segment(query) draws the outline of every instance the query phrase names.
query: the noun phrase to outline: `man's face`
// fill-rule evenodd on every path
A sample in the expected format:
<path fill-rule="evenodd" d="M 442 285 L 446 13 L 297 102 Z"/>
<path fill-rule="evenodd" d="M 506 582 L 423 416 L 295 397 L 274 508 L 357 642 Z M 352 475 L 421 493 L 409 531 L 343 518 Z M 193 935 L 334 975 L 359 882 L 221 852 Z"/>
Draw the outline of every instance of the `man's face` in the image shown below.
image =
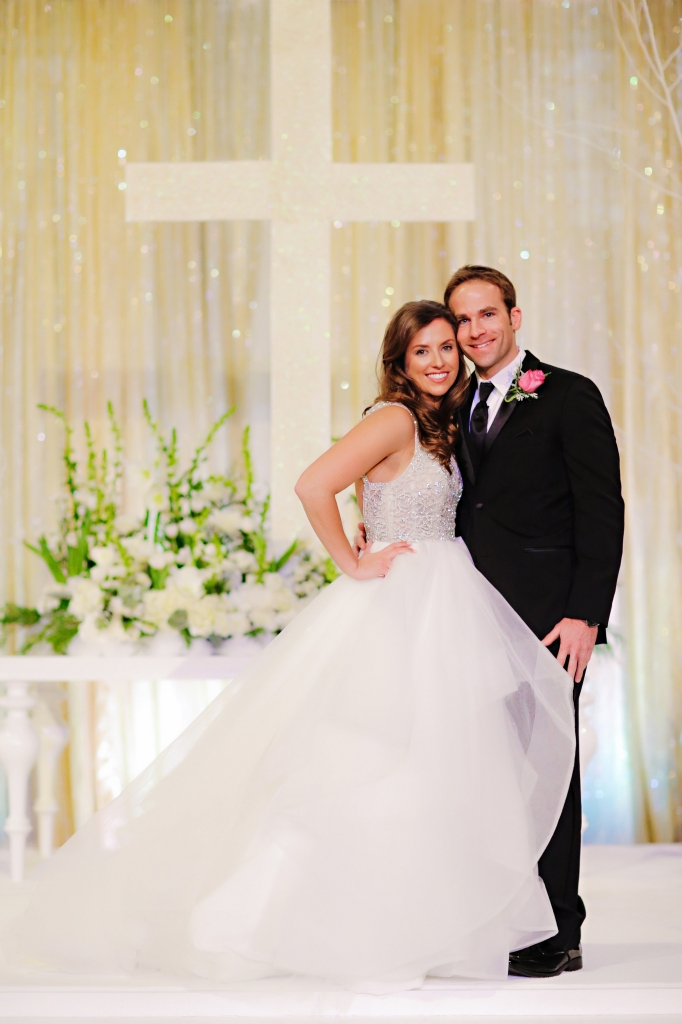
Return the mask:
<path fill-rule="evenodd" d="M 498 285 L 482 280 L 472 280 L 459 285 L 450 296 L 449 305 L 458 323 L 457 340 L 464 355 L 471 360 L 482 378 L 489 378 L 513 360 L 517 352 L 515 333 L 521 326 L 522 316 L 520 308 L 514 307 L 509 314 Z"/>

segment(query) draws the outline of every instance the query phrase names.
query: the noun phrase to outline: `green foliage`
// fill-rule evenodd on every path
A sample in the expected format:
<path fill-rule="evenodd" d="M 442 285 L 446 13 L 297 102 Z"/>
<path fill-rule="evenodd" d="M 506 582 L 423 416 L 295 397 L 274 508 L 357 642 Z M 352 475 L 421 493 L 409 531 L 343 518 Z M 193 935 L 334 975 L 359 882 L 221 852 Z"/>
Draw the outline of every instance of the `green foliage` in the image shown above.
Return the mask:
<path fill-rule="evenodd" d="M 154 467 L 147 473 L 146 514 L 135 521 L 121 515 L 123 452 L 121 433 L 110 402 L 107 409 L 111 446 L 98 451 L 89 423 L 84 423 L 85 457 L 79 465 L 73 446 L 74 432 L 59 409 L 42 404 L 40 408 L 57 418 L 64 427 L 64 487 L 56 536 L 41 536 L 27 547 L 45 562 L 54 582 L 47 587 L 39 610 L 8 604 L 0 613 L 0 631 L 23 628 L 23 653 L 45 643 L 64 655 L 72 639 L 86 623 L 91 640 L 106 633 L 118 640 L 128 637 L 134 643 L 170 626 L 189 644 L 193 637 L 204 637 L 216 646 L 229 636 L 280 631 L 294 612 L 297 602 L 313 595 L 337 575 L 332 563 L 315 555 L 307 545 L 295 539 L 279 556 L 271 552 L 267 532 L 269 496 L 258 497 L 247 426 L 241 441 L 242 469 L 234 476 L 206 473 L 209 446 L 234 412 L 231 408 L 215 421 L 183 470 L 175 428 L 166 436 L 144 400 L 144 416 L 156 444 Z M 241 599 L 232 597 L 243 587 Z"/>
<path fill-rule="evenodd" d="M 52 612 L 48 617 L 42 629 L 32 634 L 21 649 L 21 653 L 25 654 L 38 644 L 44 642 L 50 645 L 56 654 L 65 655 L 72 639 L 77 635 L 80 624 L 80 620 L 73 615 L 69 613 L 68 609 L 60 607 Z"/>

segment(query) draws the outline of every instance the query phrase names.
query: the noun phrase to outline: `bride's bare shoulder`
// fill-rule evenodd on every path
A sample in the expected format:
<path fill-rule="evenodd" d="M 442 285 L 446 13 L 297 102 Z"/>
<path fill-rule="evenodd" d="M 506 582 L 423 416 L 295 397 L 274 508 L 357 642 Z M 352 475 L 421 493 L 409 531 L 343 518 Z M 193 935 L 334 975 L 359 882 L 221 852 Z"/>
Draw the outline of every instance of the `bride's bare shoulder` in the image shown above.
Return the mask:
<path fill-rule="evenodd" d="M 410 432 L 414 431 L 414 417 L 407 407 L 398 403 L 378 402 L 366 411 L 361 423 L 372 422 L 376 424 L 390 425 L 394 429 L 404 429 Z"/>

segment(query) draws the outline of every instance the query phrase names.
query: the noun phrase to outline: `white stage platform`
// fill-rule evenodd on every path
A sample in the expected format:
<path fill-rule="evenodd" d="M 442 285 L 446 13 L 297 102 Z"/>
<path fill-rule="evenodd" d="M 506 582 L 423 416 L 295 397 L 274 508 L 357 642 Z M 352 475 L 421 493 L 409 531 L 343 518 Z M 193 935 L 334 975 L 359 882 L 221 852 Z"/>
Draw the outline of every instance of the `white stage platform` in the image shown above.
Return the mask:
<path fill-rule="evenodd" d="M 568 1018 L 627 1017 L 630 1023 L 667 1019 L 682 1022 L 682 846 L 588 847 L 584 850 L 582 892 L 588 907 L 584 946 L 585 964 L 583 971 L 544 981 L 511 978 L 501 983 L 432 980 L 420 991 L 382 997 L 355 995 L 325 984 L 283 980 L 233 987 L 158 977 L 87 978 L 57 975 L 48 978 L 4 969 L 0 975 L 0 1021 L 106 1020 L 143 1019 L 147 1021 L 217 1020 L 240 1024 L 250 1021 L 318 1024 L 331 1018 L 351 1018 L 355 1023 L 396 1021 L 408 1017 L 421 1024 L 432 1024 L 444 1018 L 513 1018 L 517 1024 L 523 1019 Z M 14 885 L 3 879 L 0 883 L 0 902 L 4 921 L 19 911 L 30 888 L 30 882 Z"/>

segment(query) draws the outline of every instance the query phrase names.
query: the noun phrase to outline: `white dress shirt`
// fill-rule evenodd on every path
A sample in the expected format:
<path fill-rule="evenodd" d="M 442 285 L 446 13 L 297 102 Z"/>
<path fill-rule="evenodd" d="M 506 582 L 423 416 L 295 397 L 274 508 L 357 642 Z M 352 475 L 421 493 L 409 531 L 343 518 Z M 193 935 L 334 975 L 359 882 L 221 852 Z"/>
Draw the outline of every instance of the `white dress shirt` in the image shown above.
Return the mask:
<path fill-rule="evenodd" d="M 489 429 L 496 415 L 499 410 L 517 371 L 524 359 L 526 354 L 525 350 L 519 350 L 514 360 L 502 369 L 492 377 L 487 378 L 487 382 L 493 384 L 493 390 L 487 399 L 488 413 L 487 431 Z M 479 400 L 479 386 L 481 379 L 476 372 L 477 388 L 471 406 L 470 420 L 474 410 Z"/>

